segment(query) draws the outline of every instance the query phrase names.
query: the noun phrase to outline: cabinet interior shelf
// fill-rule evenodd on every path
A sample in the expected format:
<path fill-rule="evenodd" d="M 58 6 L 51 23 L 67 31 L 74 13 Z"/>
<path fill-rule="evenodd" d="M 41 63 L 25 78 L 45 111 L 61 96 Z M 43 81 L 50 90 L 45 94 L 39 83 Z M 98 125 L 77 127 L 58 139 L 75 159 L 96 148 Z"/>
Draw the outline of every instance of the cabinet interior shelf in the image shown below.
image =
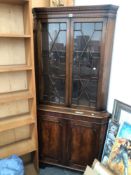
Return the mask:
<path fill-rule="evenodd" d="M 27 139 L 22 141 L 11 144 L 10 144 L 7 146 L 2 147 L 0 148 L 1 152 L 0 150 L 1 154 L 1 158 L 3 158 L 9 156 L 9 154 L 11 155 L 15 154 L 19 156 L 19 155 L 23 155 L 34 151 L 37 149 L 34 141 L 34 138 L 30 138 L 32 139 Z"/>
<path fill-rule="evenodd" d="M 11 65 L 9 66 L 0 66 L 0 73 L 3 72 L 7 72 L 20 71 L 25 71 L 32 70 L 32 67 L 31 66 L 21 65 L 14 65 L 16 66 L 12 65 L 14 66 Z"/>
<path fill-rule="evenodd" d="M 0 33 L 0 38 L 31 38 L 31 36 L 30 35 L 22 34 L 8 34 L 2 33 L 4 34 Z"/>
<path fill-rule="evenodd" d="M 1 93 L 0 96 L 0 103 L 13 101 L 25 99 L 29 99 L 33 98 L 32 92 L 31 94 L 29 91 L 17 91 L 19 92 L 14 92 L 10 93 L 6 94 L 8 93 L 4 94 Z"/>
<path fill-rule="evenodd" d="M 22 114 L 24 115 L 19 115 L 15 117 L 11 118 L 13 117 L 11 117 L 7 119 L 9 120 L 5 119 L 0 120 L 0 132 L 15 128 L 17 127 L 15 126 L 20 127 L 26 125 L 35 123 L 35 120 L 31 114 Z"/>

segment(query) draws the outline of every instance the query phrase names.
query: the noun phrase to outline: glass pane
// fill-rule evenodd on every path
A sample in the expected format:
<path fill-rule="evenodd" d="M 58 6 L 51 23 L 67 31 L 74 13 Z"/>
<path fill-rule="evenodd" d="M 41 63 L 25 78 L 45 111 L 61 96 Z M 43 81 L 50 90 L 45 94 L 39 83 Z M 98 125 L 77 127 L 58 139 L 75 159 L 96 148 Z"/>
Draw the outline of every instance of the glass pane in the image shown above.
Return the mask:
<path fill-rule="evenodd" d="M 96 41 L 100 41 L 101 39 L 101 31 L 95 31 L 93 34 L 92 39 L 92 43 L 94 41 L 96 45 L 96 46 L 100 43 Z"/>
<path fill-rule="evenodd" d="M 92 106 L 92 107 L 96 106 L 96 102 L 97 90 L 99 67 L 100 53 L 101 35 L 101 31 L 95 30 L 96 27 L 100 29 L 100 26 L 102 26 L 101 22 L 98 26 L 98 23 L 87 23 L 83 22 L 85 23 L 81 23 L 81 29 L 80 27 L 78 31 L 74 30 L 74 46 L 73 63 L 73 67 L 72 76 L 73 80 L 72 95 L 72 104 L 79 105 L 88 106 Z M 77 26 L 77 23 L 75 23 L 75 26 Z M 78 23 L 79 27 L 80 23 Z"/>
<path fill-rule="evenodd" d="M 60 26 L 60 30 L 66 30 L 66 23 L 61 23 Z"/>
<path fill-rule="evenodd" d="M 74 26 L 74 30 L 80 30 L 81 28 L 81 23 L 75 23 Z"/>
<path fill-rule="evenodd" d="M 95 23 L 95 30 L 102 30 L 102 23 Z"/>
<path fill-rule="evenodd" d="M 84 36 L 88 39 L 90 39 L 90 38 L 92 35 L 94 31 L 94 23 L 82 23 L 82 32 Z"/>
<path fill-rule="evenodd" d="M 63 26 L 64 23 L 63 22 L 61 26 L 61 23 L 43 23 L 43 41 L 42 39 L 43 45 L 43 68 L 44 72 L 43 76 L 44 80 L 44 95 L 43 100 L 49 103 L 64 104 L 65 102 L 65 84 L 66 74 L 65 70 L 66 56 L 66 31 L 64 30 L 60 30 L 60 29 L 62 26 L 65 30 L 65 26 Z"/>
<path fill-rule="evenodd" d="M 79 51 L 81 48 L 81 44 L 85 44 L 84 40 L 83 40 L 81 32 L 77 31 L 75 31 L 74 36 L 75 40 L 74 45 L 75 52 L 77 49 Z"/>
<path fill-rule="evenodd" d="M 92 106 L 92 107 L 94 106 L 95 108 L 96 97 L 97 93 L 96 95 L 97 89 L 97 80 L 93 81 L 95 80 L 82 79 L 78 80 L 80 79 L 75 79 L 73 82 L 73 92 L 72 97 L 73 95 L 72 102 L 72 103 L 77 105 Z"/>
<path fill-rule="evenodd" d="M 53 24 L 49 23 L 48 25 L 48 29 L 47 29 L 49 34 L 53 41 L 54 40 L 55 40 L 58 34 L 59 30 L 59 23 L 51 23 Z"/>

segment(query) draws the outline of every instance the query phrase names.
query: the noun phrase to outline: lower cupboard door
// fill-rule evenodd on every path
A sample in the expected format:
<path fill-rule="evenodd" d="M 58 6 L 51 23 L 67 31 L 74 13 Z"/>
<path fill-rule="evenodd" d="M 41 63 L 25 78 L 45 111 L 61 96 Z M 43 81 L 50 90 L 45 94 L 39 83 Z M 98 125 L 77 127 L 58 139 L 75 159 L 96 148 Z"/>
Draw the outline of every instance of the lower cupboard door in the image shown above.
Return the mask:
<path fill-rule="evenodd" d="M 99 149 L 99 139 L 98 141 L 99 132 L 98 128 L 95 128 L 92 124 L 83 122 L 78 122 L 72 121 L 70 125 L 70 129 L 69 140 L 68 139 L 69 145 L 68 149 L 69 155 L 69 166 L 76 168 L 84 169 L 87 164 L 90 165 L 93 163 L 94 158 L 96 158 L 98 157 Z"/>
<path fill-rule="evenodd" d="M 41 128 L 39 133 L 40 147 L 40 159 L 46 163 L 59 163 L 61 161 L 62 153 L 62 146 L 63 148 L 62 141 L 62 122 L 58 118 L 52 117 L 46 118 L 45 116 L 40 122 L 40 128 Z"/>

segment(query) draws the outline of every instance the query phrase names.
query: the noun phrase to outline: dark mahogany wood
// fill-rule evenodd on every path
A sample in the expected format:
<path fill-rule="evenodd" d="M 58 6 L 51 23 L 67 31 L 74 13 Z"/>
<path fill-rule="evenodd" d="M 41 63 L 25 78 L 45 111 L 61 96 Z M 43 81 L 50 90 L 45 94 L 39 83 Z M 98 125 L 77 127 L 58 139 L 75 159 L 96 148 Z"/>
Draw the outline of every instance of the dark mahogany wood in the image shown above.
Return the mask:
<path fill-rule="evenodd" d="M 109 83 L 112 52 L 114 32 L 115 26 L 116 14 L 118 7 L 111 5 L 103 5 L 103 6 L 71 7 L 49 8 L 36 8 L 33 10 L 34 14 L 35 32 L 35 42 L 36 48 L 35 46 L 36 70 L 37 75 L 36 79 L 37 81 L 38 99 L 38 103 L 45 103 L 50 104 L 43 100 L 44 92 L 46 90 L 45 86 L 44 77 L 43 79 L 44 74 L 44 70 L 48 66 L 43 66 L 43 62 L 48 59 L 48 55 L 43 57 L 43 51 L 44 45 L 48 46 L 48 41 L 42 45 L 42 39 L 44 35 L 43 32 L 43 23 L 62 23 L 66 23 L 67 26 L 66 35 L 67 40 L 66 41 L 66 70 L 65 75 L 66 73 L 65 82 L 65 102 L 63 102 L 63 106 L 74 107 L 76 106 L 72 102 L 72 76 L 73 54 L 74 50 L 73 49 L 74 45 L 73 36 L 73 26 L 76 22 L 79 23 L 83 22 L 88 23 L 92 22 L 99 23 L 99 22 L 103 24 L 100 45 L 100 56 L 99 61 L 97 64 L 98 69 L 97 78 L 98 84 L 95 91 L 96 95 L 96 102 L 92 105 L 88 105 L 80 106 L 78 107 L 96 110 L 106 110 Z M 45 33 L 45 41 L 47 36 L 48 33 Z M 63 74 L 60 71 L 59 75 Z M 46 61 L 44 65 L 48 63 Z M 53 49 L 51 53 L 55 51 L 53 51 Z"/>
<path fill-rule="evenodd" d="M 102 151 L 105 134 L 109 117 L 109 114 L 104 112 L 83 111 L 83 114 L 80 115 L 76 114 L 75 109 L 61 108 L 57 107 L 53 109 L 48 106 L 40 106 L 38 110 L 39 129 L 40 161 L 45 163 L 52 164 L 61 165 L 65 166 L 69 168 L 83 170 L 87 164 L 91 165 L 95 157 L 96 158 L 100 159 Z"/>
<path fill-rule="evenodd" d="M 57 163 L 61 163 L 62 157 L 62 144 L 61 140 L 63 136 L 63 125 L 62 120 L 56 117 L 48 117 L 44 116 L 40 121 L 40 136 L 42 143 L 41 151 L 40 149 L 41 155 L 40 153 L 41 158 L 47 160 L 47 161 L 51 161 Z"/>
<path fill-rule="evenodd" d="M 36 73 L 37 98 L 38 106 L 38 126 L 39 134 L 40 156 L 40 162 L 66 167 L 78 170 L 84 170 L 86 165 L 91 165 L 94 159 L 97 158 L 100 160 L 109 116 L 106 112 L 107 102 L 109 82 L 114 34 L 116 15 L 118 7 L 111 5 L 103 5 L 99 6 L 83 6 L 51 8 L 35 8 L 33 11 L 34 17 L 35 51 Z M 90 31 L 96 34 L 93 39 Z"/>
<path fill-rule="evenodd" d="M 91 165 L 94 159 L 94 157 L 98 157 L 98 153 L 100 148 L 99 147 L 98 142 L 99 144 L 99 131 L 100 127 L 98 127 L 94 124 L 90 123 L 92 122 L 79 121 L 73 120 L 75 121 L 71 121 L 70 126 L 69 143 L 69 165 L 74 166 L 82 166 L 87 165 L 87 162 Z"/>

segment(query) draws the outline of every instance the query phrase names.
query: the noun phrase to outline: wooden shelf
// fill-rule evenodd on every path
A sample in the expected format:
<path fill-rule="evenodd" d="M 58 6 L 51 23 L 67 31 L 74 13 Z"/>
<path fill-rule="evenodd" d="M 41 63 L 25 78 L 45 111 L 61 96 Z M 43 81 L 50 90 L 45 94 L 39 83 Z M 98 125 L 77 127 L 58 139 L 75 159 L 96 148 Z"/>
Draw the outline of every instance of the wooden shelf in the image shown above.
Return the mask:
<path fill-rule="evenodd" d="M 15 126 L 20 127 L 26 125 L 35 123 L 36 122 L 32 115 L 30 114 L 27 114 L 23 115 L 19 115 L 16 117 L 11 118 L 13 117 L 8 117 L 10 118 L 3 120 L 5 119 L 1 119 L 0 122 L 0 132 L 15 128 L 17 127 Z"/>
<path fill-rule="evenodd" d="M 33 162 L 36 168 L 38 168 L 38 153 L 37 134 L 36 111 L 36 99 L 35 88 L 34 65 L 33 36 L 31 0 L 0 0 L 0 20 L 1 24 L 0 29 L 0 80 L 1 84 L 0 89 L 0 146 L 0 158 L 8 157 L 13 154 L 17 154 L 19 156 L 32 153 L 33 151 Z"/>
<path fill-rule="evenodd" d="M 18 34 L 12 34 L 14 33 L 10 34 L 6 34 L 2 33 L 4 34 L 0 33 L 0 38 L 26 38 L 24 39 L 28 38 L 32 38 L 31 37 L 30 35 L 27 35 L 21 34 L 22 35 Z"/>
<path fill-rule="evenodd" d="M 5 146 L 0 148 L 0 157 L 2 158 L 15 154 L 19 156 L 19 155 L 23 155 L 34 151 L 38 148 L 37 147 L 34 141 L 34 138 L 30 138 L 32 139 L 28 139 L 14 143 L 15 144 L 11 144 L 7 146 Z"/>
<path fill-rule="evenodd" d="M 0 0 L 0 3 L 4 3 L 5 4 L 6 3 L 11 4 L 9 3 L 14 4 L 20 4 L 20 5 L 25 3 L 30 1 L 28 0 Z"/>
<path fill-rule="evenodd" d="M 0 103 L 14 101 L 22 99 L 29 99 L 33 98 L 33 94 L 32 94 L 28 91 L 17 91 L 19 92 L 14 92 L 10 93 L 6 94 L 8 93 L 2 94 L 0 94 Z"/>
<path fill-rule="evenodd" d="M 8 37 L 14 36 L 15 37 L 30 37 L 31 31 L 30 25 L 29 7 L 29 3 L 24 3 L 29 1 L 16 0 L 18 1 L 10 0 L 11 1 L 7 0 L 0 0 L 0 19 L 1 23 L 0 32 L 0 36 L 5 37 L 3 36 Z M 32 38 L 32 35 L 31 36 Z"/>
<path fill-rule="evenodd" d="M 31 66 L 21 65 L 14 65 L 16 66 L 12 65 L 14 66 L 11 65 L 9 66 L 0 66 L 0 73 L 3 72 L 7 72 L 20 71 L 27 71 L 25 70 L 29 71 L 27 70 L 32 70 L 32 67 Z"/>

